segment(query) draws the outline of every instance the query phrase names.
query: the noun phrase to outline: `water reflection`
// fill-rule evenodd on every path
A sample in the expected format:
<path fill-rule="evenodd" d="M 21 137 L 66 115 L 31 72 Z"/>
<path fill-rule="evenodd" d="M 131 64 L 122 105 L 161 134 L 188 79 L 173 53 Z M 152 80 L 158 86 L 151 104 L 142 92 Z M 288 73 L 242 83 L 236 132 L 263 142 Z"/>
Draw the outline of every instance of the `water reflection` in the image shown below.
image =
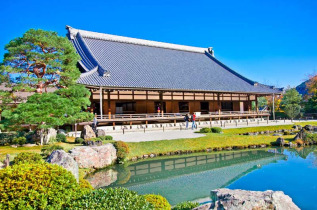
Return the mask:
<path fill-rule="evenodd" d="M 254 170 L 264 165 L 275 162 L 286 157 L 282 155 L 270 153 L 263 150 L 252 150 L 250 151 L 241 151 L 221 153 L 207 153 L 197 156 L 185 156 L 171 157 L 167 159 L 154 159 L 132 164 L 127 167 L 117 166 L 111 169 L 96 172 L 88 177 L 88 182 L 89 180 L 95 188 L 110 186 L 115 187 L 121 186 L 136 191 L 141 194 L 160 194 L 166 197 L 172 205 L 184 201 L 208 197 L 210 190 L 227 186 L 236 180 Z"/>

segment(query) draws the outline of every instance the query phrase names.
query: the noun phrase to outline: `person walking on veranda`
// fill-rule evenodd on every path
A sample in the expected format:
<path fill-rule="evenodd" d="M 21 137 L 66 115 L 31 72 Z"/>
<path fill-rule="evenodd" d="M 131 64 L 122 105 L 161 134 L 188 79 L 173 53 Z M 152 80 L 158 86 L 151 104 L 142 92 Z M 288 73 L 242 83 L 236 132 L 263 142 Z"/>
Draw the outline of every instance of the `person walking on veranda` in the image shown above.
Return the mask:
<path fill-rule="evenodd" d="M 97 115 L 95 112 L 95 114 L 92 125 L 92 129 L 93 129 L 96 134 L 97 132 L 98 120 L 97 119 Z"/>
<path fill-rule="evenodd" d="M 184 118 L 184 120 L 186 124 L 186 131 L 188 129 L 189 117 L 189 116 L 187 113 Z"/>
<path fill-rule="evenodd" d="M 192 131 L 195 127 L 196 129 L 196 123 L 195 125 L 196 117 L 195 113 L 193 113 L 191 117 L 192 123 Z"/>

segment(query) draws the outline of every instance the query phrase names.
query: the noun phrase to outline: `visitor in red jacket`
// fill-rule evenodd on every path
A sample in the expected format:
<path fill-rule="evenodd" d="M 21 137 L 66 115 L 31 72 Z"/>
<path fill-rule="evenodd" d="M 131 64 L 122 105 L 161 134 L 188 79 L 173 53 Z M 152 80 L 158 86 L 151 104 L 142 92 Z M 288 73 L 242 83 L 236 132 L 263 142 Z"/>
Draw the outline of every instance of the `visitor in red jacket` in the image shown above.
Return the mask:
<path fill-rule="evenodd" d="M 195 127 L 196 129 L 196 123 L 195 125 L 196 117 L 195 113 L 193 113 L 191 118 L 192 122 L 192 131 Z"/>

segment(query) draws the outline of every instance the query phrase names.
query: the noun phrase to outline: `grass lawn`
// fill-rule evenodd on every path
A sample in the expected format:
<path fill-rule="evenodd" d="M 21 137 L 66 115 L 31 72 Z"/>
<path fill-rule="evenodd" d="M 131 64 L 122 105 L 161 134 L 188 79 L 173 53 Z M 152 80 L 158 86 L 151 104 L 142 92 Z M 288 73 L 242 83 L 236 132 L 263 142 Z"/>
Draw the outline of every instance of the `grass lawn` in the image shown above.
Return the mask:
<path fill-rule="evenodd" d="M 266 144 L 268 145 L 272 142 L 276 141 L 277 136 L 261 136 L 263 135 L 255 136 L 242 136 L 230 134 L 221 134 L 207 133 L 204 137 L 188 139 L 164 140 L 160 141 L 134 142 L 127 143 L 130 149 L 130 152 L 128 156 L 130 158 L 141 155 L 154 153 L 157 154 L 159 153 L 174 152 L 178 150 L 201 150 L 209 148 L 240 146 L 244 146 Z M 291 140 L 292 136 L 283 136 L 287 140 Z"/>
<path fill-rule="evenodd" d="M 267 136 L 263 135 L 253 136 L 241 136 L 236 134 L 250 132 L 256 132 L 270 130 L 291 129 L 292 125 L 278 125 L 276 126 L 267 126 L 255 127 L 241 128 L 225 129 L 223 134 L 216 134 L 210 133 L 206 134 L 206 136 L 198 138 L 186 139 L 166 140 L 158 141 L 127 143 L 130 149 L 130 153 L 128 157 L 131 158 L 137 156 L 141 156 L 145 154 L 158 153 L 174 152 L 178 150 L 203 150 L 209 148 L 240 146 L 244 146 L 266 144 L 268 145 L 272 142 L 276 141 L 277 136 Z M 22 147 L 14 148 L 10 146 L 0 146 L 0 162 L 5 158 L 6 154 L 10 154 L 12 160 L 18 153 L 25 152 L 33 152 L 40 153 L 42 146 L 28 147 Z M 63 147 L 65 151 L 68 151 L 76 146 L 80 146 L 80 144 L 74 144 L 74 138 L 68 136 L 67 141 L 70 143 L 55 143 Z M 298 123 L 294 123 L 304 126 L 308 124 L 317 126 L 317 122 L 302 122 Z M 291 140 L 294 136 L 283 136 L 283 138 L 287 140 Z"/>
<path fill-rule="evenodd" d="M 252 127 L 238 128 L 224 129 L 223 132 L 227 134 L 240 134 L 249 132 L 253 132 L 268 131 L 266 130 L 272 131 L 286 129 L 291 129 L 293 125 L 278 125 L 274 126 L 266 126 Z M 293 124 L 304 126 L 309 124 L 310 125 L 317 126 L 317 121 L 313 121 L 311 122 L 305 122 L 295 123 Z"/>
<path fill-rule="evenodd" d="M 10 146 L 0 146 L 0 161 L 4 160 L 6 156 L 6 154 L 10 154 L 10 160 L 14 160 L 12 159 L 18 154 L 24 152 L 30 152 L 41 153 L 41 150 L 43 146 L 25 147 L 22 147 L 14 148 Z M 78 146 L 81 144 L 67 143 L 59 142 L 61 143 L 54 143 L 63 147 L 65 151 L 68 151 L 76 146 Z"/>

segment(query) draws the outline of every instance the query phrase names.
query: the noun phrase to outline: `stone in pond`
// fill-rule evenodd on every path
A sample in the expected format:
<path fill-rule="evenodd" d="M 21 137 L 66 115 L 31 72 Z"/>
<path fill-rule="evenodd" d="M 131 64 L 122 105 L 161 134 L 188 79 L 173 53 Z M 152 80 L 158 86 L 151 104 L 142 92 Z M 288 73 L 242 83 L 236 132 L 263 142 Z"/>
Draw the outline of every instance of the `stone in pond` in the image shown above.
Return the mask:
<path fill-rule="evenodd" d="M 285 195 L 282 191 L 275 191 L 269 190 L 262 192 L 263 191 L 258 191 L 234 190 L 226 189 L 222 188 L 222 189 L 211 190 L 211 197 L 213 201 L 213 204 L 210 209 L 235 210 L 256 210 L 264 209 L 287 210 L 299 210 L 299 209 L 289 196 Z"/>

